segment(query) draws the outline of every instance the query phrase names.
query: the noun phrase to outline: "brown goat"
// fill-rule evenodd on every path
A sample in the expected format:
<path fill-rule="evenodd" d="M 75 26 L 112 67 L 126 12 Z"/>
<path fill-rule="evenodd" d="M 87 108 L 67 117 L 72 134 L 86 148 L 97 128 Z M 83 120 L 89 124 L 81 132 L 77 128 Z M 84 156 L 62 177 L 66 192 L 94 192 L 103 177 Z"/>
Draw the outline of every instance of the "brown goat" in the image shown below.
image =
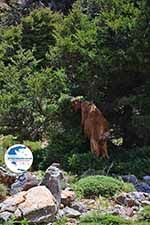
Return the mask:
<path fill-rule="evenodd" d="M 107 121 L 100 110 L 94 104 L 87 101 L 83 101 L 79 99 L 75 98 L 73 98 L 71 102 L 72 102 L 72 106 L 75 112 L 76 111 L 81 110 L 81 126 L 83 127 L 85 135 L 87 136 L 90 141 L 90 146 L 91 150 L 97 157 L 101 155 L 105 158 L 109 159 L 107 148 L 107 140 L 109 136 L 109 126 Z"/>

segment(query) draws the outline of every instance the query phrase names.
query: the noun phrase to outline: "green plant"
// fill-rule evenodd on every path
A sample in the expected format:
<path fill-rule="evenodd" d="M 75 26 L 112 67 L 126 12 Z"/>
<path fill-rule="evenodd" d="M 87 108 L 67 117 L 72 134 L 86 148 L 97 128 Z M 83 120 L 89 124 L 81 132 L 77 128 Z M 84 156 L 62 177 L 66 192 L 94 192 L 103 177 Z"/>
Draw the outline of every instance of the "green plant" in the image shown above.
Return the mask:
<path fill-rule="evenodd" d="M 97 224 L 106 225 L 121 225 L 130 224 L 130 221 L 129 221 L 118 216 L 106 215 L 102 215 L 101 213 L 97 212 L 92 212 L 85 216 L 81 217 L 81 223 L 80 223 L 81 225 L 84 224 L 88 223 L 92 225 L 99 225 Z"/>
<path fill-rule="evenodd" d="M 101 212 L 95 211 L 91 213 L 86 214 L 88 215 L 82 216 L 80 219 L 80 223 L 78 224 L 83 225 L 148 225 L 148 222 L 142 221 L 137 221 L 136 219 L 136 221 L 128 219 L 123 218 L 119 216 L 110 215 L 104 214 L 106 215 L 99 213 Z"/>
<path fill-rule="evenodd" d="M 140 211 L 140 220 L 142 220 L 149 221 L 150 223 L 150 205 L 146 206 Z"/>
<path fill-rule="evenodd" d="M 16 217 L 14 217 L 9 220 L 5 222 L 0 223 L 3 225 L 17 225 L 15 224 L 20 225 L 29 225 L 28 221 L 26 220 L 28 219 L 23 219 L 18 221 L 14 218 Z"/>
<path fill-rule="evenodd" d="M 53 225 L 66 225 L 67 221 L 67 219 L 65 217 L 53 223 Z"/>
<path fill-rule="evenodd" d="M 124 183 L 122 189 L 123 192 L 132 192 L 136 190 L 134 186 L 132 185 L 134 184 L 128 183 Z"/>
<path fill-rule="evenodd" d="M 108 196 L 112 196 L 118 192 L 124 189 L 124 182 L 121 181 L 115 178 L 110 177 L 106 176 L 101 176 L 98 175 L 94 176 L 89 176 L 81 179 L 75 183 L 74 188 L 77 193 L 82 196 L 86 197 L 99 196 L 97 195 Z"/>

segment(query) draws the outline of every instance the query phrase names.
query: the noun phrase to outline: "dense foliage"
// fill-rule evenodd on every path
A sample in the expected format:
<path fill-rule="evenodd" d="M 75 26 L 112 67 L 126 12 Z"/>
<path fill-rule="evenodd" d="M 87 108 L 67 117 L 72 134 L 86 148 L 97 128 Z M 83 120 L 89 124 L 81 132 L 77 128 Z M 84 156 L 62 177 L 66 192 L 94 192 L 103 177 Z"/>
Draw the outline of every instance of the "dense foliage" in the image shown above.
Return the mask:
<path fill-rule="evenodd" d="M 121 191 L 124 191 L 125 185 L 126 184 L 122 181 L 118 180 L 118 179 L 107 176 L 102 176 L 96 175 L 98 176 L 88 176 L 84 178 L 83 178 L 76 182 L 74 188 L 77 192 L 79 194 L 84 197 L 89 198 L 95 197 L 100 195 L 103 196 L 108 197 L 112 196 Z M 128 190 L 129 191 L 134 191 L 134 187 L 130 184 L 128 184 L 129 189 Z M 126 190 L 127 191 L 127 187 Z"/>
<path fill-rule="evenodd" d="M 76 0 L 71 9 L 72 0 L 68 2 L 70 11 L 57 1 L 53 1 L 58 7 L 52 7 L 53 11 L 47 8 L 48 4 L 44 1 L 45 6 L 33 4 L 23 9 L 18 8 L 14 4 L 8 11 L 0 13 L 0 60 L 0 135 L 14 135 L 17 141 L 48 141 L 48 146 L 40 152 L 38 148 L 35 167 L 46 168 L 52 161 L 60 161 L 64 167 L 78 173 L 81 165 L 81 170 L 85 171 L 88 167 L 98 169 L 98 164 L 102 163 L 100 169 L 106 164 L 110 165 L 114 161 L 113 172 L 128 172 L 133 172 L 140 166 L 142 174 L 148 173 L 150 135 L 150 79 L 149 75 L 150 67 L 150 25 L 150 5 L 148 0 L 89 0 Z M 112 142 L 108 142 L 111 156 L 109 163 L 99 159 L 94 159 L 94 163 L 87 164 L 93 161 L 93 156 L 89 156 L 89 143 L 83 135 L 80 125 L 80 115 L 73 112 L 70 105 L 70 96 L 82 95 L 87 100 L 94 101 L 108 119 L 112 132 Z M 135 169 L 127 157 L 135 162 L 134 163 Z M 89 160 L 81 163 L 84 157 Z"/>

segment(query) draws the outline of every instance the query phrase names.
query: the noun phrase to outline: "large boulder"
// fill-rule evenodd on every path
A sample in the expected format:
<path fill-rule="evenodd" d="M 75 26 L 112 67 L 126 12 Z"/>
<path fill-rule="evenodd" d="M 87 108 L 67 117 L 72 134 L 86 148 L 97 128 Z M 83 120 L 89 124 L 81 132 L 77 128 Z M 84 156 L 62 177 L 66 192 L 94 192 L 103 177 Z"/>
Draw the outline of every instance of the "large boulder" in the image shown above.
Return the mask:
<path fill-rule="evenodd" d="M 44 185 L 49 189 L 56 199 L 59 206 L 61 202 L 61 180 L 63 177 L 63 175 L 60 169 L 55 166 L 51 165 L 53 166 L 51 166 L 47 169 L 44 177 L 40 184 L 40 185 Z"/>
<path fill-rule="evenodd" d="M 21 175 L 17 178 L 16 182 L 11 185 L 11 191 L 10 189 L 11 194 L 15 194 L 21 191 L 26 191 L 31 188 L 38 185 L 39 182 L 34 174 L 33 176 L 31 172 L 27 172 Z"/>
<path fill-rule="evenodd" d="M 10 217 L 15 216 L 17 220 L 18 219 L 25 218 L 31 223 L 38 223 L 49 222 L 53 221 L 58 210 L 56 202 L 56 200 L 49 190 L 44 186 L 38 186 L 32 188 L 27 191 L 23 191 L 11 197 L 10 197 L 2 203 L 0 205 L 0 219 L 3 220 L 8 220 Z M 7 212 L 11 213 L 8 216 Z"/>
<path fill-rule="evenodd" d="M 0 167 L 0 183 L 4 184 L 9 187 L 10 185 L 14 183 L 16 179 L 16 175 L 12 173 L 7 171 L 7 170 L 2 167 Z"/>

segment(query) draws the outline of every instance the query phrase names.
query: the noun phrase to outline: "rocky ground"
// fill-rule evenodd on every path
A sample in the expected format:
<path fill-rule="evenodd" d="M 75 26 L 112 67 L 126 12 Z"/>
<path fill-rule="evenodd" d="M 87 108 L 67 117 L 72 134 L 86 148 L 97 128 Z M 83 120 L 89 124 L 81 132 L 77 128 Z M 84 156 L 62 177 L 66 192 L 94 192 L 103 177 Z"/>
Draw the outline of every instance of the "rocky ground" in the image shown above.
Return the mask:
<path fill-rule="evenodd" d="M 136 191 L 131 192 L 127 193 L 125 192 L 119 193 L 112 197 L 105 198 L 101 196 L 98 196 L 95 198 L 88 199 L 82 198 L 79 200 L 74 192 L 66 181 L 63 171 L 60 170 L 58 164 L 52 164 L 46 171 L 44 177 L 40 181 L 33 173 L 29 172 L 25 173 L 17 177 L 15 175 L 8 172 L 3 168 L 0 168 L 0 182 L 8 186 L 8 194 L 5 199 L 1 197 L 0 210 L 0 221 L 7 221 L 13 216 L 18 219 L 26 218 L 30 223 L 34 223 L 38 224 L 43 222 L 48 225 L 53 224 L 54 221 L 58 220 L 64 216 L 68 218 L 67 225 L 77 225 L 80 217 L 92 211 L 98 210 L 102 213 L 105 213 L 113 215 L 119 215 L 125 218 L 136 219 L 140 210 L 145 206 L 150 204 L 150 176 L 145 176 L 142 181 L 139 182 L 137 178 L 133 175 L 127 176 L 122 177 L 124 181 L 130 182 L 136 187 Z"/>

